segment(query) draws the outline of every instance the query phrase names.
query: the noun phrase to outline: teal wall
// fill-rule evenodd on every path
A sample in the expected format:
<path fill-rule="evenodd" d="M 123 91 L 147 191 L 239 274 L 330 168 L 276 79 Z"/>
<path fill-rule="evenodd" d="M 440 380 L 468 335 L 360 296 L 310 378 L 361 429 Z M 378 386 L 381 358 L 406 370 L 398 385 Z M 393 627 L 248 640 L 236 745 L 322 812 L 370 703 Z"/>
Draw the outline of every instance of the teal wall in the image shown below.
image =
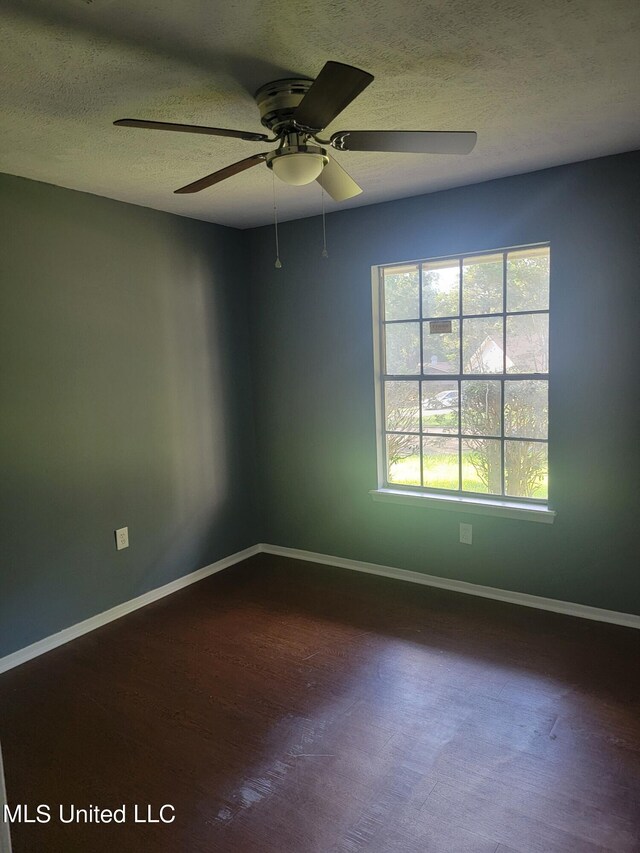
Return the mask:
<path fill-rule="evenodd" d="M 320 258 L 322 232 L 319 217 L 282 224 L 280 234 L 282 270 L 274 270 L 273 228 L 255 229 L 249 236 L 252 258 L 253 371 L 265 541 L 626 612 L 640 613 L 640 578 L 637 541 L 639 420 L 638 415 L 638 313 L 640 286 L 640 151 L 408 199 L 335 213 L 326 220 L 330 258 Z M 554 526 L 373 502 L 367 491 L 376 486 L 370 267 L 376 264 L 544 241 L 551 242 L 551 270 L 550 500 L 558 515 Z M 458 543 L 459 521 L 472 522 L 475 543 L 470 547 Z"/>
<path fill-rule="evenodd" d="M 10 176 L 0 176 L 0 401 L 0 527 L 0 656 L 259 541 L 253 483 L 255 460 L 248 353 L 245 235 L 235 231 Z M 128 525 L 131 548 L 116 552 L 113 529 Z"/>
<path fill-rule="evenodd" d="M 273 228 L 241 232 L 12 177 L 0 175 L 0 527 L 0 657 L 258 541 L 321 552 L 628 612 L 640 613 L 637 539 L 639 410 L 638 363 L 640 153 L 636 152 L 330 215 L 327 222 L 330 258 L 321 260 L 321 220 L 316 217 L 281 226 L 282 271 L 274 270 Z M 552 245 L 550 435 L 551 501 L 559 514 L 553 526 L 372 502 L 368 492 L 376 483 L 370 268 L 374 264 L 549 240 Z M 132 547 L 117 553 L 112 530 L 128 524 Z M 474 525 L 474 545 L 458 544 L 459 521 Z"/>

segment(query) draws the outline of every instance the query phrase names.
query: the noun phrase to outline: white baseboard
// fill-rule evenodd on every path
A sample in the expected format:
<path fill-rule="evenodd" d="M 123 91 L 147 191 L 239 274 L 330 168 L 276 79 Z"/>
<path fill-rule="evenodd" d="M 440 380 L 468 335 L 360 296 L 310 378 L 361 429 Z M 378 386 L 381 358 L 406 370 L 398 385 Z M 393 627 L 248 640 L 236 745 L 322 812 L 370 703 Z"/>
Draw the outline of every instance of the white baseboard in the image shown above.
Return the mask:
<path fill-rule="evenodd" d="M 260 546 L 254 545 L 168 583 L 65 629 L 8 655 L 0 659 L 0 674 L 104 625 L 218 572 L 219 572 L 260 552 Z"/>
<path fill-rule="evenodd" d="M 640 616 L 491 587 L 439 577 L 412 571 L 287 547 L 265 544 L 257 544 L 227 557 L 117 606 L 16 651 L 0 659 L 0 674 L 142 607 L 262 552 L 304 561 L 324 564 L 434 587 L 577 617 L 640 629 Z"/>
<path fill-rule="evenodd" d="M 418 572 L 291 548 L 260 543 L 259 550 L 265 553 L 353 570 L 482 597 L 519 605 L 633 628 L 640 629 L 640 616 L 512 591 L 429 575 Z"/>
<path fill-rule="evenodd" d="M 0 748 L 0 853 L 11 853 L 11 843 L 9 829 L 9 823 L 3 820 L 4 811 L 4 807 L 7 803 L 7 799 L 5 783 L 1 747 Z"/>

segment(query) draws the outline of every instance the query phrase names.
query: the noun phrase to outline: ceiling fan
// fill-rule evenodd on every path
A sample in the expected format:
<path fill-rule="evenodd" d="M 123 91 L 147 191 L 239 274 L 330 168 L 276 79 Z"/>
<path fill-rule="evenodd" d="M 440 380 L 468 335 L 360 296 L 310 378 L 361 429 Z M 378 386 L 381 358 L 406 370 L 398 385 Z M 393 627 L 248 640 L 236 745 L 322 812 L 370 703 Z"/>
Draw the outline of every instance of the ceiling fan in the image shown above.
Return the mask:
<path fill-rule="evenodd" d="M 278 80 L 262 86 L 254 95 L 261 114 L 261 123 L 275 135 L 271 138 L 262 133 L 184 124 L 134 119 L 120 119 L 113 123 L 118 126 L 183 132 L 235 138 L 255 142 L 278 142 L 277 148 L 250 156 L 176 190 L 179 194 L 198 192 L 263 162 L 282 180 L 291 185 L 300 186 L 316 180 L 334 201 L 342 201 L 362 193 L 362 189 L 328 153 L 326 145 L 340 151 L 396 152 L 432 154 L 467 154 L 474 148 L 477 136 L 476 132 L 347 130 L 335 132 L 327 141 L 317 135 L 338 116 L 374 79 L 372 75 L 350 65 L 328 61 L 315 80 L 301 78 Z"/>

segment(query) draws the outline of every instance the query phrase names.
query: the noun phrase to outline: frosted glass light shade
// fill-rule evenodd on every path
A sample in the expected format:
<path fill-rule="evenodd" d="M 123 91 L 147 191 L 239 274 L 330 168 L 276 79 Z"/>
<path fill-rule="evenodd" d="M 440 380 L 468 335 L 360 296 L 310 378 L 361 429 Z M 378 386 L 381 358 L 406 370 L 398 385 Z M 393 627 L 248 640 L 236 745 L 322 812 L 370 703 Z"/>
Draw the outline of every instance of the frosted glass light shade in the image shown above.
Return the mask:
<path fill-rule="evenodd" d="M 304 185 L 313 182 L 321 173 L 325 164 L 325 159 L 321 154 L 294 152 L 276 157 L 271 161 L 271 166 L 277 177 L 285 183 L 296 186 Z"/>

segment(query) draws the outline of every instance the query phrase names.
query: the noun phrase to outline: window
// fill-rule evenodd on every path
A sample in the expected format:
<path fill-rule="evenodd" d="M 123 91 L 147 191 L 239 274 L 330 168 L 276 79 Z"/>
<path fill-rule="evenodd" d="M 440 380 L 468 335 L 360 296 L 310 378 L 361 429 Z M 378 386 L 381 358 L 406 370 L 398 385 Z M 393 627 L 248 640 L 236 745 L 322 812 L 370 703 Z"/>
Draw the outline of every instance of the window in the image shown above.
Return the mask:
<path fill-rule="evenodd" d="M 548 496 L 549 259 L 549 245 L 537 245 L 378 267 L 374 291 L 377 302 L 376 323 L 379 352 L 378 424 L 380 488 L 429 494 L 467 496 L 484 500 L 538 504 L 545 504 Z"/>

